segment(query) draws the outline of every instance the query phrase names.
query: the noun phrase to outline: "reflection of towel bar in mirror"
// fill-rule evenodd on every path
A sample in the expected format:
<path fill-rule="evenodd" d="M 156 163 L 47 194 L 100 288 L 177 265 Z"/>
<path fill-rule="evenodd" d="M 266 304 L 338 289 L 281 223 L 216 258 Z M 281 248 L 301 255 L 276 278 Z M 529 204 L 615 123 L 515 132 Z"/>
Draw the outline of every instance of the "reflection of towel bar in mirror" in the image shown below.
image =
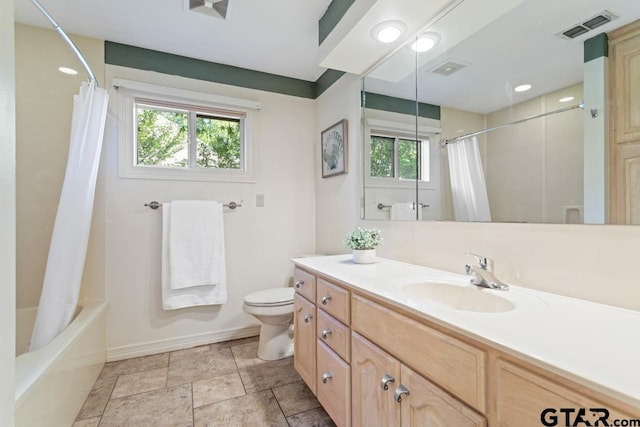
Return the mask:
<path fill-rule="evenodd" d="M 389 205 L 386 205 L 382 203 L 378 203 L 376 207 L 380 210 L 387 208 L 391 208 L 393 206 Z M 428 208 L 429 206 L 429 205 L 421 203 L 417 204 L 422 208 Z M 415 203 L 412 203 L 414 209 L 415 206 Z"/>
<path fill-rule="evenodd" d="M 145 203 L 144 206 L 152 209 L 155 210 L 162 206 L 160 202 L 154 201 L 149 202 L 151 203 Z M 239 203 L 232 201 L 227 204 L 223 204 L 224 207 L 227 207 L 233 210 L 237 208 L 242 206 L 242 201 Z"/>

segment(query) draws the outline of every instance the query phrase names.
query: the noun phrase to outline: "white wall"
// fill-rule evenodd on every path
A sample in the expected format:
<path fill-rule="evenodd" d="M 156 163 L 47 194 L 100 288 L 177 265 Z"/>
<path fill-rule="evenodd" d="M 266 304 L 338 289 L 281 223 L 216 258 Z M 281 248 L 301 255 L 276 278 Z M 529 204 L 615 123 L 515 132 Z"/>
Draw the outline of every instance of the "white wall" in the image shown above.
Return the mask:
<path fill-rule="evenodd" d="M 110 360 L 238 336 L 256 332 L 257 321 L 242 311 L 243 297 L 250 292 L 271 287 L 289 286 L 292 273 L 291 257 L 314 252 L 314 175 L 315 153 L 319 151 L 313 100 L 147 72 L 108 65 L 106 69 L 106 81 L 111 90 L 109 120 L 101 166 L 105 190 L 106 232 L 106 276 L 109 307 L 107 318 L 107 352 Z M 258 167 L 256 184 L 126 179 L 118 178 L 117 91 L 110 86 L 114 77 L 194 90 L 262 102 L 262 108 L 257 114 L 256 126 Z M 161 256 L 161 209 L 154 211 L 142 205 L 153 200 L 163 202 L 173 199 L 205 199 L 242 202 L 242 207 L 224 212 L 228 292 L 228 302 L 220 306 L 208 306 L 169 311 L 162 311 L 160 290 Z M 264 208 L 256 207 L 256 194 L 264 194 Z"/>
<path fill-rule="evenodd" d="M 528 287 L 633 309 L 640 310 L 640 293 L 636 270 L 640 227 L 599 225 L 555 225 L 535 224 L 428 222 L 382 221 L 362 221 L 353 203 L 361 197 L 359 187 L 361 164 L 351 161 L 349 174 L 336 187 L 317 178 L 317 226 L 317 252 L 347 253 L 347 249 L 342 244 L 343 234 L 356 225 L 381 228 L 385 242 L 378 250 L 379 255 L 414 263 L 457 272 L 463 272 L 466 252 L 474 252 L 494 258 L 497 275 L 506 281 Z M 333 114 L 345 114 L 358 104 L 357 97 L 359 87 L 356 76 L 344 76 L 336 85 L 334 94 L 322 94 L 318 101 L 318 117 L 328 122 L 334 119 Z"/>
<path fill-rule="evenodd" d="M 0 423 L 4 426 L 10 427 L 14 425 L 15 346 L 11 343 L 15 342 L 15 301 L 16 279 L 15 270 L 16 252 L 15 247 L 16 221 L 15 212 L 16 207 L 15 198 L 15 77 L 13 0 L 0 0 L 0 72 L 0 237 L 0 307 L 0 332 L 4 345 L 0 346 Z"/>

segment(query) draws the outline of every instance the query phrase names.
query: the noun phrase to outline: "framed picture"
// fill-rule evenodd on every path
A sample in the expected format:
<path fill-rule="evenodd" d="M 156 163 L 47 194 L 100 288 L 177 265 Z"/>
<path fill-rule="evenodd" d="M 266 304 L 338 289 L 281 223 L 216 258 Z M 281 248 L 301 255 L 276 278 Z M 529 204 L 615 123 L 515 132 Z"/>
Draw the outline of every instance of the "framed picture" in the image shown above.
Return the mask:
<path fill-rule="evenodd" d="M 347 120 L 342 120 L 321 132 L 321 147 L 322 177 L 324 178 L 347 173 L 347 167 L 348 163 L 347 158 Z"/>

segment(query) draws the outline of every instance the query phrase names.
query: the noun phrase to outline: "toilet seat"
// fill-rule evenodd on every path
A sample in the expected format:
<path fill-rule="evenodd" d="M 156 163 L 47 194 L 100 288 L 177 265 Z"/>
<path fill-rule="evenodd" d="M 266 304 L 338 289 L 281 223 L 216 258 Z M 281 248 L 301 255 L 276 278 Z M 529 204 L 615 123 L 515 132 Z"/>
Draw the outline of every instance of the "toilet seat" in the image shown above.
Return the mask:
<path fill-rule="evenodd" d="M 275 288 L 254 292 L 249 294 L 244 297 L 244 304 L 248 306 L 257 307 L 279 307 L 293 304 L 295 288 L 282 288 Z"/>

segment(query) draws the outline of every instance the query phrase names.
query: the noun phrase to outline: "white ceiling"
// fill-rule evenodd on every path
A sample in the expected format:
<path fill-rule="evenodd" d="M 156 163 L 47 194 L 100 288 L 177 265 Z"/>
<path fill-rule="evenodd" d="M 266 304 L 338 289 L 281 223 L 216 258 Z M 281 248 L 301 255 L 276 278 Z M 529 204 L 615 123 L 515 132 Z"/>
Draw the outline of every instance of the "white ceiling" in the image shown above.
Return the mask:
<path fill-rule="evenodd" d="M 489 0 L 465 0 L 463 4 L 430 28 L 441 35 L 440 47 L 418 56 L 405 46 L 366 78 L 365 90 L 415 100 L 416 62 L 418 66 L 418 97 L 420 101 L 480 113 L 488 113 L 565 87 L 583 80 L 583 41 L 602 32 L 607 32 L 640 18 L 640 0 L 511 0 L 510 9 L 478 24 L 482 17 L 481 9 L 473 12 L 464 9 L 475 5 L 485 8 Z M 554 35 L 606 9 L 617 15 L 618 19 L 571 40 L 567 40 Z M 465 62 L 467 67 L 448 77 L 429 73 L 431 69 L 450 59 Z M 523 82 L 533 84 L 532 90 L 516 94 L 512 89 Z M 464 28 L 474 29 L 461 37 Z"/>
<path fill-rule="evenodd" d="M 42 4 L 67 33 L 91 37 L 254 70 L 311 81 L 315 81 L 325 70 L 318 65 L 318 22 L 332 0 L 230 0 L 226 20 L 189 11 L 187 0 L 39 0 Z M 15 0 L 15 22 L 48 28 L 52 26 L 29 0 Z"/>

